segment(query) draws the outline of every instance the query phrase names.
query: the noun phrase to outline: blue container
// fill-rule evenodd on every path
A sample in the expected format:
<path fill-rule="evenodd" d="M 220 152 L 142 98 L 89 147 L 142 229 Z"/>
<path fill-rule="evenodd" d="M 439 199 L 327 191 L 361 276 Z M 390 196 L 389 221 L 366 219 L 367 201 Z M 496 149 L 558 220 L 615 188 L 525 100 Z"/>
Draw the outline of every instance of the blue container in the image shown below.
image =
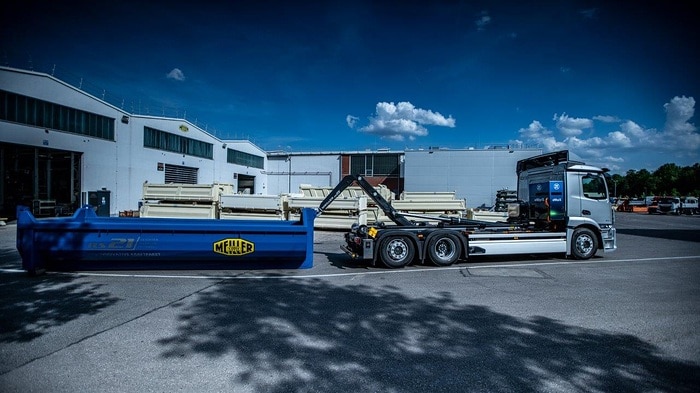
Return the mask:
<path fill-rule="evenodd" d="M 313 230 L 316 213 L 314 209 L 303 209 L 300 221 L 284 221 L 142 218 L 98 217 L 92 208 L 86 206 L 76 211 L 72 217 L 36 220 L 27 207 L 17 206 L 17 248 L 21 256 L 23 269 L 33 274 L 46 270 L 103 270 L 218 269 L 307 268 L 313 267 Z"/>

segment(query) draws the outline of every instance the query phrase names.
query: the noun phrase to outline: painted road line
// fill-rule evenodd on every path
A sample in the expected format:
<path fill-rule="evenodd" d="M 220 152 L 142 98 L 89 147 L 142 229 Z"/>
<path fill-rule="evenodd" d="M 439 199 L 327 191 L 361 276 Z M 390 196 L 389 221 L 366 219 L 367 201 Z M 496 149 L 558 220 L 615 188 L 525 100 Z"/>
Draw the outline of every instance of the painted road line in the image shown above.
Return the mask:
<path fill-rule="evenodd" d="M 508 268 L 536 267 L 541 266 L 559 266 L 593 264 L 605 264 L 634 262 L 675 261 L 700 259 L 700 255 L 694 256 L 664 257 L 621 259 L 605 259 L 580 261 L 540 262 L 525 263 L 480 265 L 420 268 L 396 270 L 366 271 L 362 272 L 339 273 L 296 275 L 264 275 L 260 276 L 246 275 L 249 271 L 238 275 L 228 276 L 177 275 L 167 274 L 143 274 L 88 272 L 51 272 L 53 273 L 79 276 L 108 277 L 187 279 L 216 280 L 235 280 L 246 279 L 253 280 L 276 279 L 302 279 L 343 277 L 368 275 L 424 273 L 471 269 Z M 1 273 L 25 273 L 25 271 L 17 269 L 0 269 Z"/>

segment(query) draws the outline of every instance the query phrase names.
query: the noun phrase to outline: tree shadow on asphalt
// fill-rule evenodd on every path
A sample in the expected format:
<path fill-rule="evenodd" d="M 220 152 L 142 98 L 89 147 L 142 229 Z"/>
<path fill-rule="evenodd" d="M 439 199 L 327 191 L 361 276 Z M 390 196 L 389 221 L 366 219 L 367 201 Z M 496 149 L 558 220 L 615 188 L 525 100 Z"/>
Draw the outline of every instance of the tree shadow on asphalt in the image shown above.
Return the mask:
<path fill-rule="evenodd" d="M 201 294 L 190 304 L 182 304 L 176 334 L 159 340 L 164 360 L 198 356 L 233 358 L 241 364 L 230 376 L 232 385 L 244 385 L 260 392 L 353 391 L 419 392 L 458 391 L 666 391 L 695 392 L 700 385 L 700 366 L 664 357 L 656 347 L 629 335 L 571 326 L 545 317 L 519 318 L 495 312 L 487 307 L 461 304 L 445 292 L 426 298 L 410 298 L 391 287 L 375 288 L 362 285 L 338 287 L 321 280 L 282 280 L 262 283 L 256 280 L 228 282 Z"/>
<path fill-rule="evenodd" d="M 19 254 L 16 249 L 0 249 L 0 268 L 5 269 L 21 269 L 21 260 Z"/>
<path fill-rule="evenodd" d="M 36 277 L 29 277 L 26 272 L 17 272 L 5 272 L 0 274 L 0 343 L 27 342 L 43 335 L 53 326 L 64 324 L 85 315 L 94 315 L 119 300 L 100 290 L 100 285 L 75 283 L 73 275 L 49 274 Z M 5 269 L 21 269 L 21 261 L 16 251 L 3 249 L 0 253 L 1 267 Z"/>

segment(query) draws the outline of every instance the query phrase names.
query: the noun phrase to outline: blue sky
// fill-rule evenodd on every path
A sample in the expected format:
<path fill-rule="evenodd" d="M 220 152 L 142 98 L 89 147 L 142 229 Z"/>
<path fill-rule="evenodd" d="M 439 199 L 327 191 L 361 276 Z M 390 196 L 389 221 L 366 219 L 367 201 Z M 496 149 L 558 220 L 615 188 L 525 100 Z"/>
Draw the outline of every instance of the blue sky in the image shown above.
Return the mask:
<path fill-rule="evenodd" d="M 249 139 L 265 150 L 312 151 L 342 151 L 387 148 L 398 150 L 436 146 L 456 149 L 511 144 L 543 147 L 546 151 L 568 148 L 587 161 L 623 173 L 629 169 L 655 169 L 668 161 L 685 167 L 700 161 L 700 134 L 696 125 L 695 105 L 700 96 L 698 68 L 697 13 L 680 2 L 547 1 L 323 1 L 157 1 L 142 2 L 28 1 L 2 5 L 0 33 L 3 65 L 51 73 L 129 111 L 188 118 L 222 139 Z"/>

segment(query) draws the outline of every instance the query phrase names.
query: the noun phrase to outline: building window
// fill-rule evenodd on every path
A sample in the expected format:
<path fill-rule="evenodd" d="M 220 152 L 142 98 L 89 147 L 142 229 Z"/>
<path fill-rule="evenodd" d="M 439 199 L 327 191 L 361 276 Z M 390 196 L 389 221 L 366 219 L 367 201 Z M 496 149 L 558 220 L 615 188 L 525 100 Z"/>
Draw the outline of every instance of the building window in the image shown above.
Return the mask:
<path fill-rule="evenodd" d="M 89 136 L 112 141 L 115 141 L 115 119 L 100 115 L 29 97 L 5 91 L 0 90 L 0 120 L 29 125 L 47 129 Z"/>
<path fill-rule="evenodd" d="M 251 154 L 232 149 L 227 149 L 227 162 L 229 163 L 261 169 L 264 169 L 264 157 L 258 156 Z"/>
<path fill-rule="evenodd" d="M 376 176 L 399 176 L 399 156 L 392 154 L 383 154 L 379 155 L 370 154 L 366 155 L 350 155 L 350 171 L 353 175 Z"/>
<path fill-rule="evenodd" d="M 213 144 L 162 131 L 148 127 L 144 127 L 144 147 L 151 148 L 210 159 L 213 159 Z"/>

